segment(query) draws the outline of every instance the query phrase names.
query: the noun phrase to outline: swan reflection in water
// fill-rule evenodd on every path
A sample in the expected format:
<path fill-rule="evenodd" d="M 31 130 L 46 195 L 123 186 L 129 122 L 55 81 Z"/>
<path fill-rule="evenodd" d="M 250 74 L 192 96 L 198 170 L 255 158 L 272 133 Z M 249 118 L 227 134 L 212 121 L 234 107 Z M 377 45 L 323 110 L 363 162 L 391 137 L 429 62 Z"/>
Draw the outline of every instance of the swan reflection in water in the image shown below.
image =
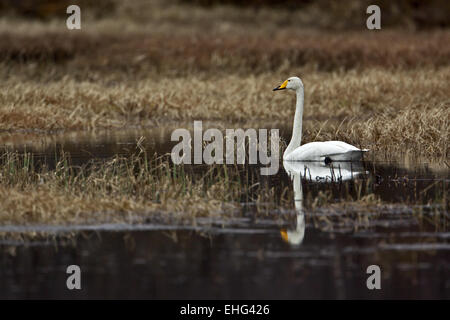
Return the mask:
<path fill-rule="evenodd" d="M 286 230 L 285 229 L 281 230 L 281 235 L 284 240 L 292 245 L 300 245 L 303 241 L 305 233 L 305 221 L 303 203 L 302 178 L 312 182 L 320 182 L 325 183 L 346 181 L 355 178 L 361 174 L 367 173 L 365 172 L 362 162 L 339 162 L 328 164 L 321 162 L 284 161 L 283 162 L 284 169 L 290 177 L 293 183 L 294 199 L 296 215 L 296 226 L 294 229 Z"/>

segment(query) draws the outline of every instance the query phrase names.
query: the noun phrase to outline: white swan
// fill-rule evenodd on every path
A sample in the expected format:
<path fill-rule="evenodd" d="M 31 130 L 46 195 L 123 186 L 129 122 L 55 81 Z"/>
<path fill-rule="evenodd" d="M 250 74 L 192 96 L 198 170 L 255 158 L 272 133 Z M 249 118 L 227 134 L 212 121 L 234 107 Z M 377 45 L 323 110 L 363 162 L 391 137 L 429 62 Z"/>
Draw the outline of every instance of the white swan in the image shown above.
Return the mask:
<path fill-rule="evenodd" d="M 279 86 L 273 89 L 273 91 L 287 89 L 295 90 L 297 95 L 296 108 L 294 119 L 293 131 L 291 140 L 283 155 L 283 160 L 292 161 L 324 161 L 328 163 L 332 161 L 356 161 L 361 159 L 364 152 L 369 151 L 365 149 L 362 150 L 356 147 L 341 141 L 312 142 L 301 146 L 302 122 L 304 98 L 304 87 L 300 78 L 296 77 L 290 77 Z"/>

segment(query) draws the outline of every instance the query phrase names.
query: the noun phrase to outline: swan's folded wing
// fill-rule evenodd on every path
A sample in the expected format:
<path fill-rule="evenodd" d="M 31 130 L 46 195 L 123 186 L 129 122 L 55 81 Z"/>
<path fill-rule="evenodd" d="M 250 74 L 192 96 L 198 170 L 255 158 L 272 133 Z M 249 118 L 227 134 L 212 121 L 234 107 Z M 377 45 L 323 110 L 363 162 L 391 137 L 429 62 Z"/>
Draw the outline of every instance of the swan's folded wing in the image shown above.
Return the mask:
<path fill-rule="evenodd" d="M 301 146 L 294 150 L 292 153 L 288 154 L 285 160 L 292 161 L 323 161 L 327 157 L 335 161 L 354 161 L 360 159 L 364 150 L 361 150 L 351 145 L 344 142 L 338 141 L 329 141 L 325 142 L 312 142 Z"/>

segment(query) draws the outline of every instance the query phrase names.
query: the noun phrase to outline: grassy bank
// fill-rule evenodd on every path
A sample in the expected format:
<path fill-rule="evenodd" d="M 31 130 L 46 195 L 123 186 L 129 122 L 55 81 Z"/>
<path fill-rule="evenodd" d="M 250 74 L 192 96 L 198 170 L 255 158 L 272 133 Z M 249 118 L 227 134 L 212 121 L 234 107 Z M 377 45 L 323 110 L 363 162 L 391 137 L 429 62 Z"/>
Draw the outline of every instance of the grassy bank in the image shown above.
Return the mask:
<path fill-rule="evenodd" d="M 295 110 L 294 94 L 274 92 L 270 90 L 291 74 L 300 74 L 304 81 L 306 90 L 303 137 L 305 142 L 338 139 L 381 153 L 407 152 L 427 157 L 448 157 L 449 151 L 450 67 L 436 69 L 428 68 L 409 70 L 375 69 L 371 68 L 359 71 L 337 72 L 280 72 L 257 75 L 224 75 L 218 78 L 204 78 L 194 73 L 186 77 L 151 77 L 138 81 L 123 81 L 111 83 L 106 79 L 100 78 L 92 81 L 77 79 L 69 74 L 62 79 L 49 82 L 25 81 L 19 76 L 12 75 L 0 84 L 0 128 L 12 132 L 16 130 L 32 131 L 36 129 L 45 131 L 127 127 L 131 125 L 148 125 L 173 121 L 206 120 L 217 120 L 236 124 L 248 121 L 258 122 L 277 121 L 290 128 Z"/>
<path fill-rule="evenodd" d="M 294 112 L 293 96 L 285 93 L 273 93 L 271 89 L 289 76 L 298 75 L 305 81 L 306 93 L 303 141 L 337 139 L 370 149 L 376 153 L 411 153 L 429 158 L 447 158 L 449 153 L 450 65 L 450 32 L 446 29 L 431 29 L 418 32 L 410 28 L 395 29 L 387 27 L 378 32 L 371 32 L 364 28 L 341 28 L 339 32 L 314 24 L 320 17 L 312 5 L 301 10 L 223 6 L 206 7 L 182 5 L 178 2 L 123 2 L 109 1 L 95 7 L 83 2 L 83 30 L 70 31 L 65 28 L 65 13 L 54 7 L 42 7 L 37 19 L 27 19 L 17 14 L 28 8 L 10 6 L 11 14 L 0 18 L 0 130 L 9 132 L 46 132 L 119 128 L 153 125 L 176 121 L 214 120 L 237 125 L 243 122 L 276 121 L 290 128 Z"/>
<path fill-rule="evenodd" d="M 306 101 L 304 123 L 304 141 L 339 139 L 381 153 L 410 153 L 430 158 L 447 158 L 449 153 L 450 32 L 446 29 L 434 29 L 420 32 L 387 28 L 376 33 L 354 28 L 340 32 L 309 27 L 303 10 L 257 9 L 222 6 L 210 8 L 157 2 L 150 4 L 142 2 L 121 3 L 84 10 L 82 31 L 69 31 L 64 27 L 65 15 L 53 16 L 46 20 L 34 20 L 12 15 L 0 18 L 0 131 L 20 132 L 105 129 L 152 125 L 175 121 L 214 120 L 237 125 L 242 122 L 276 121 L 290 128 L 294 112 L 293 96 L 285 93 L 274 94 L 271 89 L 290 75 L 301 75 L 306 87 Z M 104 12 L 102 16 L 92 15 L 94 11 Z"/>

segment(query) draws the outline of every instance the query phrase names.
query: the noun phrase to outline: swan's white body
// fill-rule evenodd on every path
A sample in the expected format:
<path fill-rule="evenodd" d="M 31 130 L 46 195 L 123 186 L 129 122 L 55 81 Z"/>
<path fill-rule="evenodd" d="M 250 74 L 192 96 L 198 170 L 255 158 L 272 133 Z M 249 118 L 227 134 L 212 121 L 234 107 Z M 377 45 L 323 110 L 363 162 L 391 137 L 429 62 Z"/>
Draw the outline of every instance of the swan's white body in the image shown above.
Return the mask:
<path fill-rule="evenodd" d="M 332 161 L 357 161 L 361 159 L 363 152 L 368 151 L 359 149 L 351 145 L 341 141 L 327 141 L 325 142 L 313 142 L 297 147 L 291 152 L 287 153 L 285 152 L 283 156 L 283 160 L 290 161 L 324 161 L 328 157 Z"/>
<path fill-rule="evenodd" d="M 339 141 L 313 142 L 301 146 L 302 123 L 304 99 L 304 87 L 302 81 L 297 77 L 291 77 L 274 90 L 290 89 L 296 91 L 297 98 L 296 103 L 296 109 L 294 119 L 293 131 L 291 140 L 283 155 L 283 160 L 288 161 L 357 161 L 361 159 L 364 152 L 369 151 L 365 149 L 362 150 L 345 142 Z"/>

